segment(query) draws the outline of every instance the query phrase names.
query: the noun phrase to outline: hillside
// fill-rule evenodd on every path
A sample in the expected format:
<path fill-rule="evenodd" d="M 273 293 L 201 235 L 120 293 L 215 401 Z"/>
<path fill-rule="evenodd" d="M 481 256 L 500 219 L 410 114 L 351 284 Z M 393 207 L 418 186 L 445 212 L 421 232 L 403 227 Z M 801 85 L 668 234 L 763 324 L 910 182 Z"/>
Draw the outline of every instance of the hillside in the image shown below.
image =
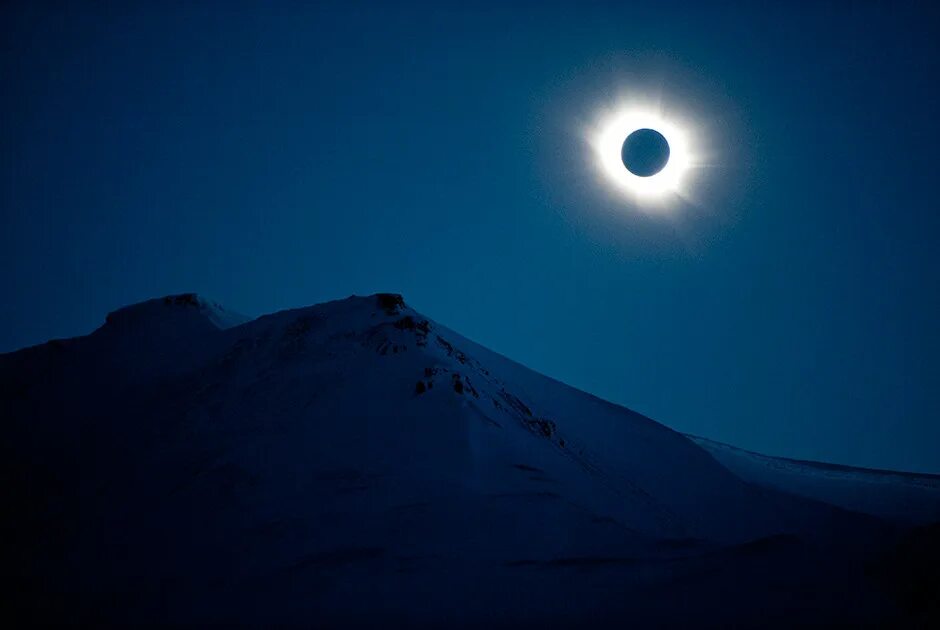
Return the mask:
<path fill-rule="evenodd" d="M 722 464 L 741 478 L 762 486 L 821 501 L 853 511 L 872 515 L 892 521 L 914 525 L 922 525 L 940 521 L 940 475 L 918 474 L 887 470 L 870 469 L 763 455 L 704 438 L 688 435 L 690 439 L 707 450 Z"/>
<path fill-rule="evenodd" d="M 871 620 L 897 614 L 893 600 L 865 575 L 866 562 L 900 536 L 899 526 L 818 496 L 754 481 L 719 453 L 641 415 L 547 378 L 465 339 L 415 311 L 396 294 L 356 297 L 246 320 L 205 299 L 189 294 L 153 300 L 117 311 L 94 333 L 0 356 L 4 426 L 3 476 L 16 516 L 8 523 L 5 571 L 19 614 L 35 621 L 277 624 L 583 624 L 746 624 Z"/>

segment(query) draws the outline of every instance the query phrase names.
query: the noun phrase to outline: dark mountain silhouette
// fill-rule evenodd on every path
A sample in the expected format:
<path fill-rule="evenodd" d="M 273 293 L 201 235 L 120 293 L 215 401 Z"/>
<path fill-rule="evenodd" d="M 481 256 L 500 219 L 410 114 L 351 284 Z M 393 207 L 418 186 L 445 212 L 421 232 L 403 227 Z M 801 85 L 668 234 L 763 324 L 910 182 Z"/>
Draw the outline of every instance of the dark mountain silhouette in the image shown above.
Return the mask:
<path fill-rule="evenodd" d="M 26 621 L 114 625 L 160 623 L 329 626 L 334 625 L 791 625 L 795 623 L 855 623 L 917 618 L 907 591 L 890 588 L 909 554 L 908 526 L 928 523 L 940 503 L 940 485 L 935 477 L 884 473 L 874 487 L 864 471 L 842 469 L 838 492 L 826 486 L 825 466 L 789 466 L 783 476 L 766 473 L 792 461 L 740 454 L 723 445 L 686 437 L 648 418 L 545 377 L 471 342 L 410 308 L 395 293 L 351 298 L 248 320 L 196 295 L 187 294 L 152 300 L 116 311 L 92 334 L 0 355 L 0 401 L 4 417 L 3 480 L 7 493 L 4 570 L 9 614 Z M 910 588 L 930 588 L 930 574 Z M 880 493 L 875 501 L 857 500 L 866 492 Z"/>

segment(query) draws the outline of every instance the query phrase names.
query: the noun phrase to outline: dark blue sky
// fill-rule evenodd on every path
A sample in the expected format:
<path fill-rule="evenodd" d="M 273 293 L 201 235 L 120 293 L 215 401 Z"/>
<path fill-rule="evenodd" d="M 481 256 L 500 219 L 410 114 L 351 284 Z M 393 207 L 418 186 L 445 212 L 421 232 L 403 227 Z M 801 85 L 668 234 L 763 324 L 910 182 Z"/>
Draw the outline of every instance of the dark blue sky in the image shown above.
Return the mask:
<path fill-rule="evenodd" d="M 455 9 L 440 3 L 391 8 L 389 3 L 297 9 L 294 3 L 159 3 L 129 8 L 123 2 L 52 7 L 4 2 L 0 62 L 5 95 L 0 100 L 0 290 L 0 351 L 91 331 L 117 306 L 168 293 L 196 290 L 249 315 L 380 290 L 400 291 L 419 311 L 524 364 L 680 429 L 767 453 L 861 465 L 940 472 L 940 279 L 938 193 L 940 26 L 928 3 L 786 3 L 772 9 L 686 3 L 525 4 Z M 716 159 L 699 177 L 695 203 L 666 216 L 641 214 L 597 179 L 581 130 L 612 97 L 625 91 L 657 95 L 695 121 Z"/>

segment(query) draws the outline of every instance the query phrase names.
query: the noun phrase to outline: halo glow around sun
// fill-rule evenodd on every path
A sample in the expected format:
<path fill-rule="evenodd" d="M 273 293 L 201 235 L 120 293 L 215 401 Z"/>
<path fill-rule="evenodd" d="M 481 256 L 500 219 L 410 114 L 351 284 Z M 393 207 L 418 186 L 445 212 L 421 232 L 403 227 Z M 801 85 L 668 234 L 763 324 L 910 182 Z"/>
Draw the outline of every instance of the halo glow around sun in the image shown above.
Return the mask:
<path fill-rule="evenodd" d="M 590 135 L 590 143 L 595 153 L 599 170 L 618 190 L 631 196 L 638 202 L 662 204 L 675 198 L 686 196 L 684 188 L 689 171 L 696 163 L 689 134 L 681 124 L 663 115 L 654 108 L 628 107 L 609 113 L 597 126 Z M 643 177 L 633 174 L 625 167 L 621 157 L 621 151 L 624 141 L 632 132 L 645 128 L 656 130 L 664 136 L 669 145 L 669 158 L 664 168 L 653 176 Z"/>

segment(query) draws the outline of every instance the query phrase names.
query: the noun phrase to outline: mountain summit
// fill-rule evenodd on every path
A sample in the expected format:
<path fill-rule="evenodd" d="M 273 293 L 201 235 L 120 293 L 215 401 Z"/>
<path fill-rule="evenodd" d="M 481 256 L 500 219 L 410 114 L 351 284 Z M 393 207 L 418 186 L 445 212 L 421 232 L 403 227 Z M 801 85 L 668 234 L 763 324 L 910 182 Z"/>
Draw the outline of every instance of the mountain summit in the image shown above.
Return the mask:
<path fill-rule="evenodd" d="M 248 320 L 192 293 L 147 301 L 111 313 L 102 328 L 85 337 L 49 343 L 0 356 L 0 393 L 5 429 L 3 473 L 14 515 L 8 527 L 5 572 L 17 601 L 16 613 L 32 620 L 109 624 L 483 625 L 744 624 L 815 622 L 886 620 L 899 613 L 893 598 L 865 570 L 904 533 L 902 523 L 784 482 L 763 483 L 723 455 L 715 443 L 697 442 L 634 412 L 567 386 L 477 345 L 410 308 L 397 293 L 355 297 Z M 940 484 L 923 475 L 916 514 L 923 516 L 940 504 Z"/>
<path fill-rule="evenodd" d="M 180 328 L 201 321 L 219 329 L 229 328 L 247 322 L 249 318 L 227 310 L 219 304 L 193 293 L 185 293 L 150 300 L 119 309 L 109 314 L 106 319 L 107 329 L 131 328 L 152 325 L 156 325 L 166 329 L 171 327 Z"/>

